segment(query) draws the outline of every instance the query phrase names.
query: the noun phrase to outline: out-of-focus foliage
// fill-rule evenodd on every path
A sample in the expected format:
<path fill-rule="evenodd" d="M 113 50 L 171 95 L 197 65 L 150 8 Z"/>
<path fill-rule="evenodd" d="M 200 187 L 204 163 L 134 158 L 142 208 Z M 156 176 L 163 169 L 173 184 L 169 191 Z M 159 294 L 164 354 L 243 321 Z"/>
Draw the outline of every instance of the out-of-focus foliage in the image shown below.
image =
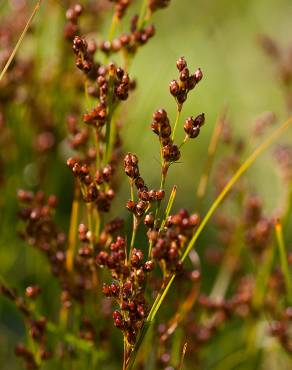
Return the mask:
<path fill-rule="evenodd" d="M 283 94 L 274 65 L 267 57 L 260 46 L 259 35 L 269 35 L 284 47 L 292 42 L 291 32 L 292 2 L 288 0 L 173 0 L 168 8 L 154 16 L 157 32 L 155 38 L 140 51 L 129 72 L 138 80 L 137 89 L 125 108 L 123 127 L 125 151 L 136 151 L 139 157 L 141 170 L 149 185 L 158 186 L 159 160 L 159 147 L 150 129 L 152 112 L 163 106 L 174 121 L 175 109 L 172 98 L 168 93 L 168 84 L 176 75 L 175 61 L 183 54 L 191 66 L 200 66 L 204 72 L 204 81 L 186 103 L 183 115 L 187 117 L 201 111 L 206 113 L 206 125 L 198 141 L 183 148 L 183 161 L 172 166 L 167 184 L 177 183 L 178 192 L 175 208 L 184 207 L 204 213 L 214 197 L 214 188 L 209 184 L 207 195 L 200 204 L 196 199 L 196 190 L 206 157 L 206 151 L 218 114 L 226 107 L 231 127 L 237 135 L 245 140 L 245 152 L 250 152 L 260 142 L 250 134 L 255 121 L 263 112 L 274 111 L 277 123 L 287 116 Z M 69 1 L 55 0 L 44 0 L 38 13 L 15 59 L 18 68 L 13 83 L 6 81 L 0 86 L 0 272 L 11 284 L 23 290 L 32 281 L 37 280 L 47 292 L 47 302 L 42 302 L 42 311 L 54 309 L 53 296 L 57 283 L 53 280 L 47 280 L 48 272 L 45 261 L 39 253 L 26 245 L 17 235 L 18 227 L 16 193 L 18 188 L 43 189 L 49 193 L 54 192 L 59 198 L 57 220 L 64 229 L 68 230 L 73 188 L 71 175 L 65 165 L 69 153 L 65 142 L 67 113 L 74 110 L 74 103 L 79 96 L 75 87 L 78 79 L 71 47 L 63 39 L 64 15 Z M 245 180 L 252 190 L 261 194 L 265 211 L 274 211 L 284 198 L 275 159 L 268 153 L 255 164 Z M 25 332 L 20 315 L 0 296 L 0 370 L 21 369 L 21 364 L 15 359 L 13 349 L 16 342 L 24 337 Z M 2 0 L 0 6 L 0 66 L 5 57 L 5 42 L 15 45 L 33 7 L 33 1 Z M 219 334 L 205 354 L 204 369 L 211 369 L 221 357 L 220 353 L 236 350 L 236 342 L 241 340 L 244 333 L 237 334 L 238 324 L 235 320 L 222 341 Z M 113 208 L 118 215 L 127 217 L 126 210 L 121 206 L 129 197 L 128 183 L 122 174 L 122 184 Z M 283 357 L 267 356 L 263 369 L 287 369 L 288 360 L 283 353 Z M 209 294 L 209 283 L 215 275 L 216 267 L 209 268 L 206 263 L 206 270 L 202 269 L 202 290 Z M 203 249 L 212 243 L 213 226 L 210 226 L 199 245 L 199 253 L 205 267 Z M 108 33 L 110 18 L 103 19 L 102 9 L 96 20 L 96 28 Z M 257 368 L 254 363 L 225 368 L 249 369 Z M 5 30 L 11 26 L 14 31 L 11 40 L 5 40 Z M 224 153 L 225 148 L 219 144 L 218 157 Z M 83 0 L 84 7 L 95 1 Z M 87 27 L 94 30 L 95 23 Z M 183 140 L 183 129 L 179 134 Z M 227 213 L 233 210 L 227 206 Z M 282 141 L 289 143 L 288 137 Z"/>

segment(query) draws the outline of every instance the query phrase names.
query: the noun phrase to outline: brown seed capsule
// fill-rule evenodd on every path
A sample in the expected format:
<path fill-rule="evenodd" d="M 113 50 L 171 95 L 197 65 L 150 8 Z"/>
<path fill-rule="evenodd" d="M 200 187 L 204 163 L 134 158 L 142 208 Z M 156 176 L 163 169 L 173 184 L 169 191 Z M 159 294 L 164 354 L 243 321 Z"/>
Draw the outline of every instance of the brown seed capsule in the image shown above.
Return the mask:
<path fill-rule="evenodd" d="M 112 283 L 110 286 L 110 290 L 112 295 L 115 296 L 117 296 L 118 295 L 120 290 L 119 286 L 115 283 Z"/>
<path fill-rule="evenodd" d="M 185 57 L 181 57 L 177 60 L 176 64 L 177 68 L 180 72 L 185 68 L 187 67 L 187 63 L 184 58 Z"/>
<path fill-rule="evenodd" d="M 153 114 L 153 119 L 156 121 L 161 123 L 165 121 L 167 117 L 167 114 L 165 110 L 164 109 L 160 109 L 156 111 Z"/>
<path fill-rule="evenodd" d="M 146 261 L 143 266 L 143 269 L 147 272 L 149 272 L 153 270 L 154 268 L 154 262 L 151 260 L 147 261 Z"/>
<path fill-rule="evenodd" d="M 126 204 L 126 208 L 131 212 L 135 212 L 136 208 L 136 203 L 134 201 L 130 200 L 128 200 Z"/>
<path fill-rule="evenodd" d="M 203 74 L 200 68 L 199 68 L 195 71 L 194 76 L 197 84 L 202 78 L 203 76 Z"/>
<path fill-rule="evenodd" d="M 187 81 L 189 77 L 189 72 L 188 68 L 184 68 L 180 73 L 180 80 L 183 82 Z"/>
<path fill-rule="evenodd" d="M 200 222 L 200 218 L 199 214 L 195 213 L 196 214 L 192 214 L 189 218 L 189 221 L 190 225 L 194 227 L 198 226 Z"/>
<path fill-rule="evenodd" d="M 144 223 L 148 228 L 152 228 L 154 224 L 154 215 L 151 213 L 150 213 L 146 215 L 144 219 Z"/>
<path fill-rule="evenodd" d="M 199 126 L 199 127 L 203 126 L 203 125 L 205 122 L 205 117 L 204 113 L 199 114 L 196 118 L 195 117 L 194 124 L 195 126 Z"/>
<path fill-rule="evenodd" d="M 165 191 L 162 189 L 158 190 L 156 192 L 156 197 L 157 201 L 161 201 L 165 196 Z"/>
<path fill-rule="evenodd" d="M 169 87 L 171 95 L 172 94 L 175 98 L 178 95 L 179 91 L 179 86 L 176 80 L 172 80 L 170 83 Z"/>

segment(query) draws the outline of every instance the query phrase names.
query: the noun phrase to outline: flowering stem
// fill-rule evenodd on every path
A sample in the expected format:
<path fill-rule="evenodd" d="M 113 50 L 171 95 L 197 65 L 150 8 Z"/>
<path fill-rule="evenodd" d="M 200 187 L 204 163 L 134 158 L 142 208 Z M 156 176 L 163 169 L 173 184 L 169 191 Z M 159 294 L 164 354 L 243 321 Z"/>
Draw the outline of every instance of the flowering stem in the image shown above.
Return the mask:
<path fill-rule="evenodd" d="M 188 255 L 213 214 L 237 181 L 250 167 L 260 155 L 292 125 L 292 117 L 291 117 L 286 121 L 276 130 L 259 146 L 256 149 L 244 162 L 235 173 L 215 200 L 189 243 L 181 259 L 182 263 Z M 175 272 L 161 288 L 153 304 L 145 322 L 142 328 L 131 356 L 128 369 L 129 370 L 133 368 L 136 356 L 146 334 L 169 290 L 175 278 Z"/>
<path fill-rule="evenodd" d="M 176 196 L 177 191 L 177 187 L 178 186 L 174 185 L 171 192 L 166 208 L 164 217 L 160 227 L 160 230 L 162 230 L 164 226 L 172 208 L 173 203 Z"/>
<path fill-rule="evenodd" d="M 172 134 L 172 140 L 174 141 L 176 131 L 177 127 L 180 117 L 182 109 L 182 105 L 180 104 L 178 104 L 177 107 L 177 111 L 176 118 Z"/>

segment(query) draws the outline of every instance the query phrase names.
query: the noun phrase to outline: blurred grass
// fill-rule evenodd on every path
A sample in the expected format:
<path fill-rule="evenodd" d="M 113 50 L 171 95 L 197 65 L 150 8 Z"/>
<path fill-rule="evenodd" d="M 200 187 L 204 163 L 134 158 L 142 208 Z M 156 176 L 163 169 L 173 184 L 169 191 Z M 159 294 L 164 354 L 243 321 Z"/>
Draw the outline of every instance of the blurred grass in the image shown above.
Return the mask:
<path fill-rule="evenodd" d="M 157 36 L 138 53 L 130 72 L 138 81 L 138 89 L 127 105 L 124 126 L 125 150 L 137 153 L 141 163 L 141 172 L 149 185 L 158 186 L 159 162 L 158 140 L 150 130 L 151 115 L 155 109 L 165 107 L 173 121 L 175 116 L 175 103 L 168 91 L 168 83 L 177 76 L 175 61 L 179 56 L 184 55 L 191 69 L 202 67 L 204 78 L 197 88 L 191 93 L 183 111 L 182 121 L 188 116 L 206 112 L 206 124 L 198 140 L 190 141 L 183 149 L 182 163 L 172 166 L 167 182 L 169 187 L 176 182 L 178 189 L 174 209 L 183 206 L 192 210 L 196 207 L 196 189 L 206 156 L 206 150 L 216 118 L 225 104 L 228 108 L 228 114 L 233 127 L 238 134 L 249 139 L 250 126 L 256 116 L 265 111 L 274 111 L 279 119 L 286 117 L 282 94 L 272 66 L 257 44 L 257 35 L 264 32 L 285 44 L 291 41 L 292 0 L 173 0 L 171 6 L 155 15 L 154 23 L 157 27 Z M 1 190 L 0 201 L 0 271 L 14 285 L 22 289 L 29 283 L 38 280 L 50 299 L 50 291 L 54 291 L 55 281 L 47 281 L 48 270 L 40 254 L 27 246 L 16 237 L 17 221 L 16 217 L 17 207 L 15 196 L 18 187 L 35 187 L 25 169 L 35 162 L 30 149 L 32 126 L 25 107 L 15 103 L 9 112 L 8 123 L 16 143 L 14 157 L 6 168 L 4 186 Z M 65 135 L 65 117 L 69 103 L 75 98 L 68 88 L 63 92 L 55 78 L 49 78 L 45 86 L 31 86 L 50 107 L 60 142 L 56 156 L 51 159 L 45 181 L 45 190 L 56 192 L 60 200 L 58 219 L 65 229 L 68 225 L 72 180 L 66 168 L 62 140 Z M 41 77 L 54 71 L 63 53 L 71 49 L 62 50 L 62 29 L 64 9 L 57 1 L 49 0 L 43 2 L 42 8 L 34 23 L 34 32 L 27 37 L 20 51 L 21 55 L 33 53 L 36 67 L 35 73 Z M 24 334 L 20 318 L 7 302 L 0 299 L 0 369 L 18 369 L 19 364 L 14 358 L 12 344 Z M 276 177 L 275 163 L 268 152 L 256 164 L 247 177 L 252 189 L 261 193 L 267 210 L 274 210 L 281 196 L 281 185 Z M 129 191 L 127 179 L 121 175 L 122 187 L 115 204 L 127 200 Z M 214 195 L 210 191 L 200 211 L 204 212 Z M 1 1 L 0 8 L 0 19 L 10 9 Z M 248 153 L 258 143 L 248 139 L 246 144 Z M 115 206 L 116 213 L 126 215 L 125 209 Z M 183 139 L 183 131 L 181 127 L 179 136 Z M 204 235 L 200 243 L 205 244 Z M 72 54 L 72 67 L 75 62 Z M 103 29 L 107 32 L 106 22 Z M 4 360 L 9 358 L 9 364 Z"/>

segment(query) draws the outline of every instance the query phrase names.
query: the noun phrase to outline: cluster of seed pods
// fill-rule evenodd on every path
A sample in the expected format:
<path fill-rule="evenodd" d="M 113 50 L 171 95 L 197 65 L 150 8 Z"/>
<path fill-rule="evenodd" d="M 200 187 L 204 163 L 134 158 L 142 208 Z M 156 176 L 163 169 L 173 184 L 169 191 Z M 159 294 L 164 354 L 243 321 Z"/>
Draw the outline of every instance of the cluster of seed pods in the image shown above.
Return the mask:
<path fill-rule="evenodd" d="M 105 267 L 109 270 L 114 281 L 110 284 L 103 284 L 103 292 L 106 297 L 111 297 L 115 301 L 119 308 L 113 312 L 114 325 L 118 328 L 123 331 L 125 337 L 130 345 L 135 344 L 137 335 L 142 326 L 148 312 L 148 306 L 145 297 L 145 286 L 146 274 L 153 270 L 154 264 L 152 260 L 144 262 L 143 252 L 139 249 L 135 248 L 131 251 L 131 254 L 127 260 L 126 244 L 125 239 L 119 236 L 115 241 L 111 243 L 109 250 L 103 250 L 98 253 L 96 257 L 96 262 L 98 266 Z"/>

